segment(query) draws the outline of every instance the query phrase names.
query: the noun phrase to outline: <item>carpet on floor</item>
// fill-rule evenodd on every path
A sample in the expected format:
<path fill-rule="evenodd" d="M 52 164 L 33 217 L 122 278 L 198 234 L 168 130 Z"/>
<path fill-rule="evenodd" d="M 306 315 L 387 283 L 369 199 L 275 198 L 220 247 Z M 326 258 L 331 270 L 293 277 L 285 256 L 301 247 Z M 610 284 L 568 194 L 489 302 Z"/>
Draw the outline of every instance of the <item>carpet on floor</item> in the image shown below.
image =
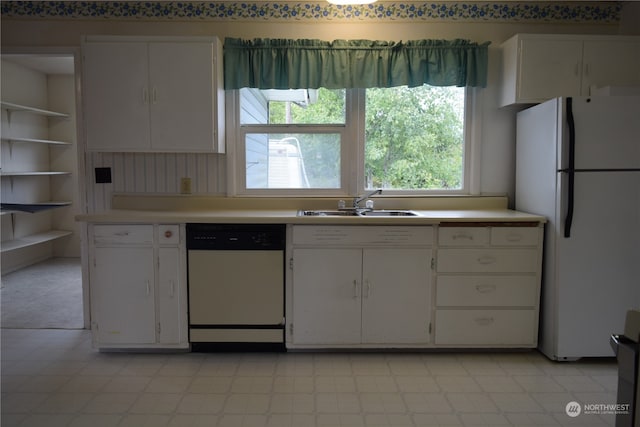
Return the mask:
<path fill-rule="evenodd" d="M 81 329 L 84 325 L 83 319 L 82 278 L 80 262 L 80 258 L 52 258 L 42 262 L 29 266 L 2 276 L 2 285 L 0 291 L 1 307 L 1 328 L 22 328 L 45 329 L 51 328 L 68 329 Z"/>

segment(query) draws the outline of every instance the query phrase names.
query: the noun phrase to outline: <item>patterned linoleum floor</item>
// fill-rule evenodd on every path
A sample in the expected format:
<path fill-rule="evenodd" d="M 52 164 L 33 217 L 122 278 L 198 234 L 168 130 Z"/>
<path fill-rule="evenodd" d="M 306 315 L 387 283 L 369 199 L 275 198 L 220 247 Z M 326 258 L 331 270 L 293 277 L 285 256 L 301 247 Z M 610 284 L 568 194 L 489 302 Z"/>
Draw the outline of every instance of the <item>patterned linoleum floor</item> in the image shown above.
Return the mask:
<path fill-rule="evenodd" d="M 90 333 L 85 330 L 2 329 L 2 426 L 79 426 L 83 427 L 124 426 L 290 427 L 371 426 L 609 426 L 616 424 L 614 415 L 603 413 L 569 416 L 564 412 L 568 403 L 574 401 L 583 404 L 611 404 L 616 402 L 617 368 L 614 360 L 563 363 L 551 362 L 537 352 L 511 353 L 285 353 L 280 354 L 242 353 L 127 354 L 121 353 L 100 353 L 91 349 Z"/>

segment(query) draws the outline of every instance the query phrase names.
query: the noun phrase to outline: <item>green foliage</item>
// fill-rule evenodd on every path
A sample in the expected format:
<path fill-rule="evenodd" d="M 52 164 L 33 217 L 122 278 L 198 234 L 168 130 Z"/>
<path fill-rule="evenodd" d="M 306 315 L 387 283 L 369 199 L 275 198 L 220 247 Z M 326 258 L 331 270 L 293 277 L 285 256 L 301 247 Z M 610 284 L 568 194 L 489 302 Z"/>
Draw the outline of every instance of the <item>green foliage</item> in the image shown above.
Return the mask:
<path fill-rule="evenodd" d="M 313 103 L 306 106 L 301 106 L 294 103 L 280 102 L 269 102 L 269 124 L 283 124 L 287 123 L 304 124 L 345 124 L 345 89 L 332 90 L 321 88 L 318 91 L 318 99 L 322 101 Z M 290 118 L 287 117 L 287 108 L 290 108 Z"/>
<path fill-rule="evenodd" d="M 411 189 L 457 189 L 462 187 L 463 157 L 463 89 L 446 87 L 442 88 L 424 86 L 416 88 L 401 87 L 386 89 L 368 89 L 366 102 L 365 157 L 366 184 L 368 188 Z"/>
<path fill-rule="evenodd" d="M 365 133 L 365 169 L 366 187 L 409 190 L 423 190 L 460 189 L 462 185 L 464 157 L 464 88 L 423 86 L 415 88 L 401 87 L 380 89 L 374 88 L 366 90 Z M 298 134 L 309 179 L 313 188 L 334 188 L 339 186 L 340 172 L 340 152 L 337 134 Z M 291 103 L 289 114 L 285 102 L 271 102 L 269 107 L 270 123 L 275 124 L 291 123 L 300 124 L 328 124 L 345 123 L 345 90 L 319 89 L 319 102 L 303 107 Z"/>

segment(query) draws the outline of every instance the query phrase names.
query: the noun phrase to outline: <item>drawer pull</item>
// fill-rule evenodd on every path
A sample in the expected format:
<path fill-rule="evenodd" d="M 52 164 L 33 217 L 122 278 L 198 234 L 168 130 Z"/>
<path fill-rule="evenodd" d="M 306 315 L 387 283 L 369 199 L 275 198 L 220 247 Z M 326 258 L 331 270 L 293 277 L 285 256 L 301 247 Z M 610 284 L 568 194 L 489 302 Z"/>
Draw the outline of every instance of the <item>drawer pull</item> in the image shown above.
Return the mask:
<path fill-rule="evenodd" d="M 494 323 L 494 318 L 492 317 L 484 317 L 480 318 L 476 318 L 474 319 L 477 324 L 481 326 L 486 326 L 490 325 Z"/>
<path fill-rule="evenodd" d="M 458 240 L 459 239 L 472 241 L 474 239 L 473 235 L 468 234 L 464 234 L 460 233 L 462 234 L 456 234 L 452 236 L 453 241 L 454 240 Z"/>
<path fill-rule="evenodd" d="M 496 286 L 494 285 L 476 285 L 475 288 L 477 292 L 483 294 L 487 294 L 493 292 L 495 292 L 496 288 Z"/>
<path fill-rule="evenodd" d="M 127 231 L 120 231 L 122 232 L 117 232 L 113 234 L 116 236 L 128 236 L 129 234 L 129 232 Z"/>
<path fill-rule="evenodd" d="M 506 239 L 507 241 L 512 242 L 518 242 L 522 240 L 523 236 L 520 234 L 511 234 L 506 237 Z"/>
<path fill-rule="evenodd" d="M 164 237 L 167 238 L 171 238 L 173 234 L 171 230 L 166 230 L 164 233 Z"/>
<path fill-rule="evenodd" d="M 493 256 L 486 255 L 478 258 L 477 257 L 477 262 L 480 264 L 486 265 L 495 263 L 496 262 L 496 258 Z"/>

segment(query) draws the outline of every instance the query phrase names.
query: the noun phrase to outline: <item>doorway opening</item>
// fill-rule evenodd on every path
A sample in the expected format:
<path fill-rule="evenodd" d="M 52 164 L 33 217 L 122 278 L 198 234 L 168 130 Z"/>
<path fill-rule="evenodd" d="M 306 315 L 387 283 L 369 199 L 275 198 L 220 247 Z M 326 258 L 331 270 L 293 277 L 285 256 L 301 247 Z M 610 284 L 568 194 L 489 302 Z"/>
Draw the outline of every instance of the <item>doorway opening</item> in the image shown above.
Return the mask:
<path fill-rule="evenodd" d="M 73 329 L 85 327 L 85 299 L 83 295 L 80 261 L 80 227 L 75 221 L 75 215 L 80 214 L 79 155 L 77 140 L 77 102 L 75 53 L 48 52 L 27 54 L 10 51 L 0 55 L 2 69 L 1 78 L 2 107 L 1 150 L 1 208 L 0 212 L 2 285 L 0 291 L 2 318 L 2 328 L 52 328 Z"/>

